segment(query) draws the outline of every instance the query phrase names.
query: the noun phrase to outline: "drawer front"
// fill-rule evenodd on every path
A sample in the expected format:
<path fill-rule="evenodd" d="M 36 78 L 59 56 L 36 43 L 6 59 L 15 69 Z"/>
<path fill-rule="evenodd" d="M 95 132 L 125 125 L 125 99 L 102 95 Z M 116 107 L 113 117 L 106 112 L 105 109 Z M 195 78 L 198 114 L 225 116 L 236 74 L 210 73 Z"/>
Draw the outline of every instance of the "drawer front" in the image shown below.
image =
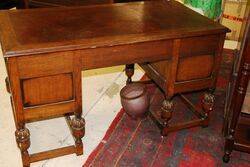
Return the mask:
<path fill-rule="evenodd" d="M 72 72 L 73 68 L 73 52 L 58 52 L 54 53 L 50 53 L 37 55 L 30 56 L 26 56 L 18 57 L 17 62 L 18 60 L 18 66 L 20 78 L 24 78 L 22 79 L 28 78 L 44 76 L 53 75 Z"/>
<path fill-rule="evenodd" d="M 116 65 L 135 63 L 149 62 L 162 60 L 170 58 L 172 53 L 172 40 L 168 40 L 170 41 L 160 41 L 148 42 L 140 43 L 109 47 L 92 49 L 88 49 L 80 51 L 79 52 L 78 54 L 82 55 L 82 61 L 83 69 L 89 69 L 105 67 Z"/>
<path fill-rule="evenodd" d="M 180 51 L 180 57 L 186 57 L 202 55 L 214 55 L 214 54 L 218 47 L 219 41 L 219 35 L 211 35 L 207 36 L 195 37 L 189 38 L 185 38 L 181 40 Z"/>

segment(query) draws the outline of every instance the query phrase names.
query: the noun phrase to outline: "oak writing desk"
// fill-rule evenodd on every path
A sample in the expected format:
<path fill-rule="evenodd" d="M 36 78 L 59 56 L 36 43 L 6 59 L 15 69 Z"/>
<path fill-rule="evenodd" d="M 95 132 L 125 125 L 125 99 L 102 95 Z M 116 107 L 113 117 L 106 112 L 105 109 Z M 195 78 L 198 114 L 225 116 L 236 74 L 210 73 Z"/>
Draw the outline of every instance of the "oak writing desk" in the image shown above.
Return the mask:
<path fill-rule="evenodd" d="M 218 71 L 225 34 L 228 29 L 194 12 L 176 1 L 155 1 L 151 2 L 143 2 L 80 7 L 18 10 L 14 11 L 0 11 L 0 28 L 2 48 L 8 74 L 7 82 L 7 88 L 11 95 L 12 107 L 16 125 L 16 141 L 21 151 L 24 166 L 28 166 L 32 162 L 72 153 L 79 155 L 83 153 L 83 145 L 81 139 L 84 135 L 85 121 L 81 116 L 82 110 L 82 102 L 81 71 L 91 69 L 126 64 L 126 72 L 129 83 L 133 74 L 133 63 L 139 63 L 143 66 L 147 73 L 164 91 L 166 95 L 166 100 L 163 104 L 162 117 L 165 122 L 163 129 L 168 127 L 167 123 L 170 119 L 171 114 L 168 110 L 171 105 L 170 99 L 175 93 L 210 88 L 214 88 Z M 67 115 L 68 121 L 75 139 L 75 146 L 71 146 L 29 155 L 30 137 L 29 130 L 25 127 L 25 123 L 74 113 L 74 118 L 70 119 Z M 159 70 L 158 76 L 152 72 Z M 208 120 L 205 114 L 202 120 Z M 155 70 L 149 69 L 156 66 Z"/>

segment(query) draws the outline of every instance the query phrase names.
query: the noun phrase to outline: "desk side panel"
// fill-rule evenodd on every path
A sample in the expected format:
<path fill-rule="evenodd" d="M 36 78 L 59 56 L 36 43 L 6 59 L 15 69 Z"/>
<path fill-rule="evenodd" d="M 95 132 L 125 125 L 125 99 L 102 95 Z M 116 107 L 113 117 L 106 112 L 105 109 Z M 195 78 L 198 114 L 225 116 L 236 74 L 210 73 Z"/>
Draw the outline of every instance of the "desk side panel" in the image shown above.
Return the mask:
<path fill-rule="evenodd" d="M 180 46 L 176 49 L 178 53 L 174 56 L 179 57 L 177 60 L 171 59 L 156 61 L 157 62 L 144 63 L 142 66 L 148 75 L 155 80 L 162 89 L 168 94 L 173 90 L 165 87 L 168 85 L 174 85 L 173 87 L 174 93 L 186 92 L 191 91 L 198 90 L 215 87 L 216 80 L 222 55 L 221 54 L 223 46 L 225 35 L 224 33 L 222 34 L 218 34 L 197 36 L 185 38 L 180 38 Z M 171 74 L 169 73 L 175 68 L 175 64 L 177 64 L 177 69 L 175 73 Z M 170 78 L 173 78 L 174 83 L 170 83 Z"/>
<path fill-rule="evenodd" d="M 24 119 L 28 121 L 44 119 L 57 116 L 60 116 L 67 113 L 73 113 L 78 105 L 76 101 L 79 93 L 75 88 L 79 82 L 75 83 L 77 78 L 82 76 L 79 74 L 75 75 L 75 69 L 81 69 L 81 65 L 74 63 L 74 52 L 58 52 L 54 53 L 42 54 L 36 55 L 24 56 L 16 57 L 19 76 L 18 80 L 20 87 L 20 92 L 21 96 Z"/>

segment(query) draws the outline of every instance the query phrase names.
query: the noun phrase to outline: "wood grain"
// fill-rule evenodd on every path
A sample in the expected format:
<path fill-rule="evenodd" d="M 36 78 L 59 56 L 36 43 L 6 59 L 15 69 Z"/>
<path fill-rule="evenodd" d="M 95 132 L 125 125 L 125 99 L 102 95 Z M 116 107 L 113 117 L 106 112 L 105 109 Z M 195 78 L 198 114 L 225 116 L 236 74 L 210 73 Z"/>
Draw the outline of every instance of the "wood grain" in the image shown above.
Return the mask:
<path fill-rule="evenodd" d="M 23 80 L 20 82 L 22 82 L 23 98 L 24 107 L 29 107 L 46 104 L 54 103 L 64 101 L 72 100 L 74 99 L 73 82 L 73 77 L 71 73 L 65 73 L 67 74 L 62 74 L 51 76 L 45 77 L 41 77 Z"/>
<path fill-rule="evenodd" d="M 22 79 L 26 79 L 36 77 L 41 77 L 51 75 L 55 75 L 63 73 L 68 73 L 73 71 L 73 53 L 71 52 L 58 52 L 56 53 L 44 54 L 40 54 L 33 56 L 27 56 L 17 57 L 18 65 L 20 76 Z"/>
<path fill-rule="evenodd" d="M 178 67 L 176 79 L 177 82 L 182 81 L 192 80 L 210 77 L 213 69 L 214 61 L 214 56 L 212 55 L 199 55 L 201 56 L 197 56 L 181 58 L 179 62 Z"/>
<path fill-rule="evenodd" d="M 118 4 L 112 4 L 77 7 L 66 7 L 4 11 L 0 11 L 0 38 L 9 78 L 9 89 L 12 95 L 13 109 L 17 130 L 17 143 L 20 147 L 23 158 L 23 164 L 28 167 L 30 162 L 62 155 L 73 152 L 73 146 L 62 150 L 54 150 L 30 156 L 28 152 L 29 142 L 29 132 L 24 123 L 66 115 L 74 115 L 70 122 L 75 142 L 75 153 L 80 156 L 83 152 L 83 144 L 81 139 L 85 133 L 85 120 L 81 117 L 82 111 L 82 78 L 81 71 L 84 70 L 126 64 L 128 69 L 135 63 L 139 63 L 148 75 L 163 91 L 167 99 L 164 104 L 167 119 L 163 121 L 163 132 L 199 125 L 207 125 L 208 121 L 207 115 L 204 120 L 192 121 L 185 124 L 179 124 L 175 127 L 167 128 L 173 106 L 171 100 L 175 94 L 203 89 L 214 88 L 220 64 L 225 33 L 229 31 L 227 28 L 202 16 L 173 0 L 168 1 L 153 1 Z M 129 78 L 133 73 L 134 68 L 130 68 Z M 26 144 L 23 140 L 24 135 Z"/>
<path fill-rule="evenodd" d="M 6 25 L 6 29 L 12 29 L 14 32 L 9 32 L 0 31 L 1 36 L 5 32 L 4 38 L 2 38 L 3 55 L 6 57 L 41 53 L 89 48 L 93 48 L 118 45 L 131 44 L 138 42 L 143 42 L 186 37 L 200 36 L 212 34 L 224 33 L 229 30 L 221 25 L 203 16 L 199 15 L 195 12 L 179 3 L 173 0 L 168 1 L 156 1 L 138 2 L 118 4 L 111 4 L 95 6 L 70 7 L 66 8 L 62 7 L 45 9 L 10 11 L 0 11 L 0 25 Z"/>

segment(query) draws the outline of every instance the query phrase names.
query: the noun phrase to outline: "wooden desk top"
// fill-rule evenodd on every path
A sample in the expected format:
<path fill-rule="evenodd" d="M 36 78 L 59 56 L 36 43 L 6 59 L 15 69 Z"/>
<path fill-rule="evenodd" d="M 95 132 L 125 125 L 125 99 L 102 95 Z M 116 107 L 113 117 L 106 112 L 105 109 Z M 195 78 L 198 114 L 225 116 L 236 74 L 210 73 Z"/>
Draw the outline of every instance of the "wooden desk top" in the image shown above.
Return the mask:
<path fill-rule="evenodd" d="M 0 32 L 3 51 L 5 57 L 60 51 L 109 46 L 156 40 L 178 38 L 198 35 L 222 33 L 228 31 L 227 28 L 200 15 L 190 9 L 175 1 L 153 1 L 117 4 L 98 5 L 94 6 L 50 8 L 46 9 L 34 9 L 22 10 L 0 11 Z"/>
<path fill-rule="evenodd" d="M 35 4 L 38 5 L 46 7 L 46 6 L 48 7 L 52 7 L 69 6 L 82 6 L 91 5 L 96 4 L 94 5 L 101 4 L 105 4 L 113 2 L 110 0 L 72 0 L 74 1 L 70 0 L 31 0 L 28 2 L 32 4 L 31 5 Z"/>

